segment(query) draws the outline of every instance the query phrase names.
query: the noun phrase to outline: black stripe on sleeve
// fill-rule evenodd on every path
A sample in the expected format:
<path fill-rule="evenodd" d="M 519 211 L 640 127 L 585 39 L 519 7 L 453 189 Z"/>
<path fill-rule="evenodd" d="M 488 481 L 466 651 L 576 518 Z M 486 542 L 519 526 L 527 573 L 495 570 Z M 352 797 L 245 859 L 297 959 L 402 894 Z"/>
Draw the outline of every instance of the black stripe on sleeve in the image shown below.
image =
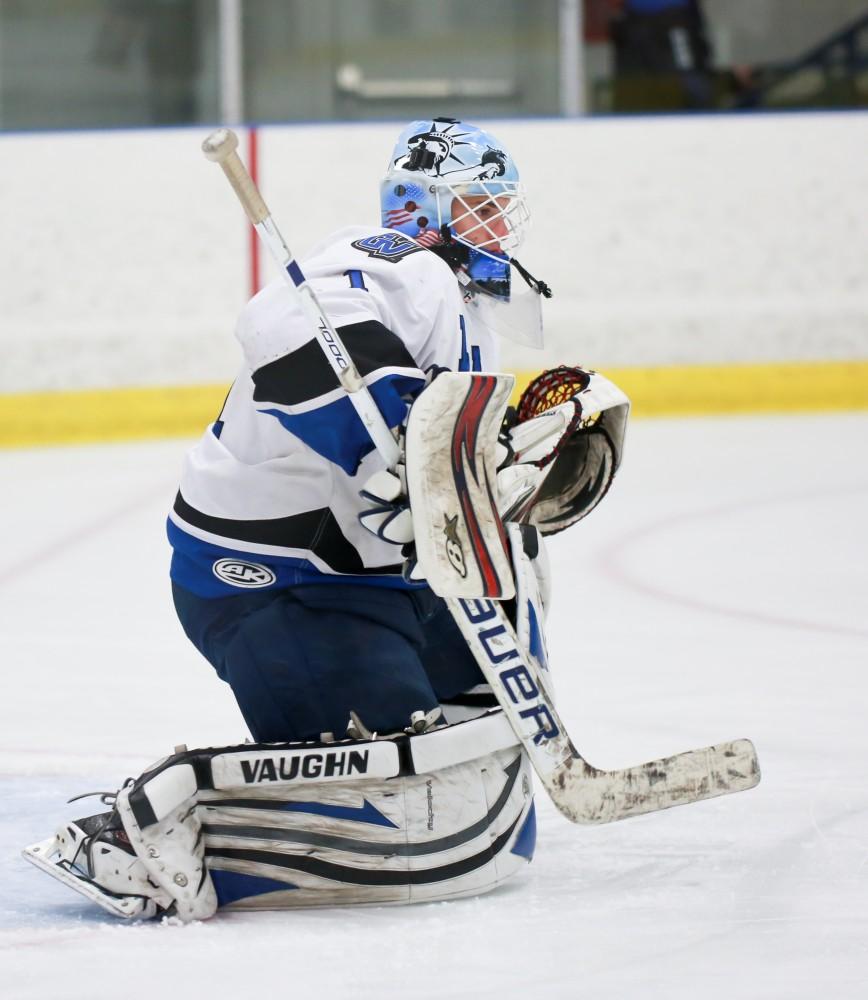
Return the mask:
<path fill-rule="evenodd" d="M 255 388 L 253 399 L 258 402 L 272 402 L 291 406 L 313 399 L 335 389 L 339 383 L 318 342 L 309 341 L 296 350 L 256 370 L 252 375 Z M 362 377 L 385 367 L 395 367 L 418 370 L 418 366 L 401 339 L 378 321 L 371 320 L 338 328 L 338 333 Z"/>

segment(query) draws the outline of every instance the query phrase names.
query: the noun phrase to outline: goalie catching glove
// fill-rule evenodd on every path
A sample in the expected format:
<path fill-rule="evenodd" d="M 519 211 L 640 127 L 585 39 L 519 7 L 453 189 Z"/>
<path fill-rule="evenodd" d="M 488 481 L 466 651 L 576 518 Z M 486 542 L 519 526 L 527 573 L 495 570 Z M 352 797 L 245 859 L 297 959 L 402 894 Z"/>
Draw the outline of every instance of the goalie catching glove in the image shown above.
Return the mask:
<path fill-rule="evenodd" d="M 587 515 L 605 495 L 620 465 L 630 403 L 625 394 L 609 380 L 594 371 L 563 366 L 541 373 L 524 390 L 516 410 L 508 414 L 498 442 L 498 485 L 504 495 L 509 487 L 511 494 L 503 496 L 502 507 L 506 518 L 527 521 L 538 526 L 543 534 L 552 534 L 572 525 Z"/>

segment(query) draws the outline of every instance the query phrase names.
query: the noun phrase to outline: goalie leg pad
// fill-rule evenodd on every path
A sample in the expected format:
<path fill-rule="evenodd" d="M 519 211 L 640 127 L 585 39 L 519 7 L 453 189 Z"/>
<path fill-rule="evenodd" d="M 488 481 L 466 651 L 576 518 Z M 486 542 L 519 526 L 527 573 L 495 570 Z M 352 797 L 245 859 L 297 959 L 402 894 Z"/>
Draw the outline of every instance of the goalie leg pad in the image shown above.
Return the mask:
<path fill-rule="evenodd" d="M 531 774 L 527 760 L 502 712 L 498 711 L 476 720 L 426 733 L 382 740 L 343 742 L 308 750 L 296 745 L 284 754 L 272 748 L 243 748 L 237 755 L 262 759 L 257 772 L 227 769 L 229 753 L 213 759 L 214 790 L 199 793 L 207 862 L 222 905 L 236 909 L 271 909 L 367 903 L 401 903 L 446 899 L 489 891 L 524 867 L 533 852 L 534 826 Z M 361 762 L 364 754 L 365 769 L 354 776 L 345 760 Z M 318 761 L 314 766 L 291 763 L 296 754 Z M 224 780 L 237 772 L 251 779 L 242 782 Z M 304 781 L 304 773 L 320 772 L 315 781 Z"/>
<path fill-rule="evenodd" d="M 534 824 L 529 763 L 517 746 L 436 771 L 379 782 L 309 786 L 303 794 L 272 795 L 262 789 L 242 800 L 219 793 L 201 802 L 208 866 L 222 906 L 234 909 L 276 909 L 334 905 L 404 903 L 450 899 L 489 891 L 525 867 L 533 852 Z"/>
<path fill-rule="evenodd" d="M 164 760 L 118 793 L 115 816 L 130 844 L 123 871 L 114 874 L 116 855 L 78 877 L 36 845 L 25 850 L 26 858 L 118 916 L 176 915 L 186 921 L 210 917 L 219 906 L 237 909 L 272 909 L 363 903 L 397 903 L 454 898 L 489 891 L 524 867 L 533 854 L 535 826 L 530 765 L 501 711 L 471 721 L 422 734 L 377 740 L 348 740 L 335 743 L 255 744 L 216 750 L 185 751 Z M 93 837 L 94 855 L 101 857 L 99 838 Z"/>

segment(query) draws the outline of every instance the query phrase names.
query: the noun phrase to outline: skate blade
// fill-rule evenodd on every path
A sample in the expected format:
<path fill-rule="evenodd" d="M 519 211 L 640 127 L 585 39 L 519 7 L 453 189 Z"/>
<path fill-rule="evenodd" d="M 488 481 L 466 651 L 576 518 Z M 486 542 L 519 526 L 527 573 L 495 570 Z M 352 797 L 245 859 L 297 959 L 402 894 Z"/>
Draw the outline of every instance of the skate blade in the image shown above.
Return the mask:
<path fill-rule="evenodd" d="M 102 889 L 83 875 L 78 875 L 63 863 L 56 837 L 50 837 L 43 841 L 24 848 L 22 852 L 24 859 L 97 905 L 116 916 L 125 919 L 141 918 L 146 919 L 156 915 L 157 909 L 153 901 L 141 897 L 116 895 Z"/>

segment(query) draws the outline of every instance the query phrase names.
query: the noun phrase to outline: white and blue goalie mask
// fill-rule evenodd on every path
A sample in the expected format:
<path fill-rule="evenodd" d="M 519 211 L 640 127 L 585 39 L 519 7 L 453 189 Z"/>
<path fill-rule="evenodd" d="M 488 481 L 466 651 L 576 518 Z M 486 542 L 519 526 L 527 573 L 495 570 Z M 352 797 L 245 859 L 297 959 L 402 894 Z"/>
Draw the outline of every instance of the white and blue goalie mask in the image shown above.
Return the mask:
<path fill-rule="evenodd" d="M 400 133 L 380 189 L 383 226 L 399 231 L 448 259 L 481 321 L 509 338 L 541 346 L 541 315 L 539 291 L 511 281 L 510 259 L 524 238 L 530 219 L 524 191 L 513 157 L 491 133 L 450 118 L 414 121 Z"/>

